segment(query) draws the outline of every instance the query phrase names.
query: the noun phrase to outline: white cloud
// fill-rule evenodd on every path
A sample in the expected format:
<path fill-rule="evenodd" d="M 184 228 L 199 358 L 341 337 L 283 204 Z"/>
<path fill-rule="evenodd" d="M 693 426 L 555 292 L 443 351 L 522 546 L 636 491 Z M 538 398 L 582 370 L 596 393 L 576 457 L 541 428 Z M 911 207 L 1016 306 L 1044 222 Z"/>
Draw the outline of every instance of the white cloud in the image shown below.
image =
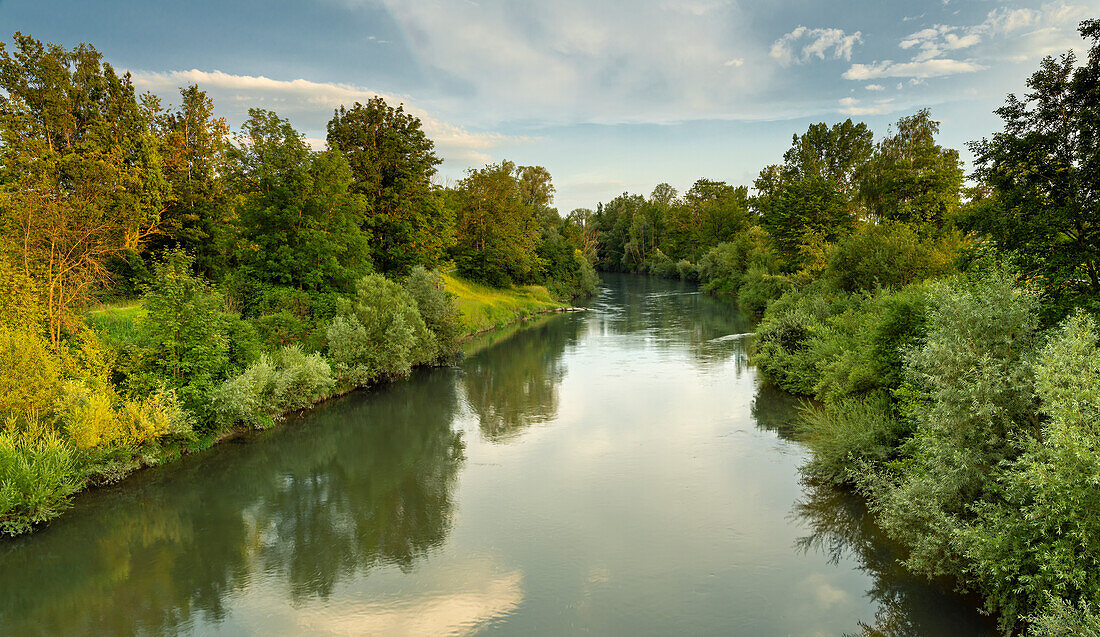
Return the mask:
<path fill-rule="evenodd" d="M 886 61 L 869 64 L 853 64 L 843 75 L 844 79 L 855 80 L 865 80 L 892 77 L 905 77 L 924 78 L 939 77 L 963 73 L 968 73 L 983 70 L 987 67 L 972 62 L 949 59 L 938 58 L 918 62 L 898 63 Z"/>
<path fill-rule="evenodd" d="M 628 10 L 614 3 L 567 0 L 526 5 L 521 12 L 508 0 L 481 0 L 477 2 L 437 2 L 430 0 L 379 0 L 402 32 L 408 50 L 425 72 L 442 84 L 460 88 L 432 104 L 443 112 L 460 112 L 484 126 L 494 126 L 521 113 L 519 119 L 554 124 L 575 123 L 667 122 L 688 119 L 774 116 L 767 104 L 753 98 L 779 83 L 762 64 L 766 55 L 739 3 L 727 0 L 641 0 Z M 724 76 L 721 82 L 714 81 L 715 68 L 740 67 L 740 72 Z"/>
<path fill-rule="evenodd" d="M 843 114 L 858 116 L 865 115 L 870 115 L 885 114 L 896 110 L 893 104 L 893 98 L 881 99 L 869 104 L 862 104 L 861 100 L 851 97 L 847 97 L 839 100 L 840 107 L 839 111 Z"/>
<path fill-rule="evenodd" d="M 868 84 L 863 88 L 870 91 L 881 91 L 885 90 L 885 87 L 879 84 Z"/>
<path fill-rule="evenodd" d="M 800 26 L 779 38 L 772 44 L 769 55 L 785 66 L 804 63 L 814 57 L 823 60 L 828 56 L 837 59 L 850 60 L 854 46 L 862 42 L 862 34 L 858 31 L 849 35 L 839 28 L 820 28 L 810 29 L 804 26 Z"/>
<path fill-rule="evenodd" d="M 473 132 L 464 127 L 438 119 L 424 110 L 409 104 L 406 97 L 389 95 L 350 84 L 316 82 L 304 79 L 282 80 L 259 76 L 229 74 L 221 71 L 206 71 L 192 69 L 163 73 L 132 71 L 134 84 L 138 89 L 167 94 L 184 85 L 195 84 L 210 94 L 220 104 L 227 102 L 267 107 L 285 117 L 292 117 L 297 127 L 305 126 L 308 130 L 323 131 L 324 124 L 338 105 L 350 106 L 355 102 L 365 102 L 378 95 L 393 107 L 403 102 L 406 111 L 421 119 L 424 132 L 434 141 L 439 152 L 444 158 L 477 165 L 491 160 L 490 150 L 531 142 L 528 138 L 510 137 L 490 132 Z M 316 137 L 306 137 L 307 141 L 315 148 L 324 147 L 324 141 Z"/>

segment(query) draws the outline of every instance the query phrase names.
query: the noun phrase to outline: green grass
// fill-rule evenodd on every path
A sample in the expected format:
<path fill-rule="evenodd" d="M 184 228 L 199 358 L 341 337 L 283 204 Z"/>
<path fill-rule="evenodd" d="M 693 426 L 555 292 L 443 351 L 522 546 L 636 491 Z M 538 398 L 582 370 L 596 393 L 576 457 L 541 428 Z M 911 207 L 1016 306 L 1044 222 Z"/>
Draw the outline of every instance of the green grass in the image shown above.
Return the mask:
<path fill-rule="evenodd" d="M 461 314 L 465 333 L 471 334 L 504 326 L 529 317 L 543 311 L 566 307 L 563 303 L 555 299 L 544 286 L 532 285 L 501 289 L 493 288 L 460 278 L 450 274 L 444 274 L 446 289 L 456 295 L 456 304 Z M 138 298 L 106 303 L 91 310 L 86 315 L 88 321 L 104 338 L 116 344 L 131 342 L 137 338 L 140 330 L 140 319 L 147 314 Z"/>
<path fill-rule="evenodd" d="M 521 286 L 505 289 L 496 289 L 459 278 L 449 274 L 444 274 L 446 289 L 456 295 L 456 304 L 461 314 L 464 327 L 467 334 L 472 334 L 510 324 L 543 311 L 567 307 L 554 298 L 544 286 Z"/>
<path fill-rule="evenodd" d="M 88 312 L 86 316 L 87 322 L 97 330 L 105 339 L 117 344 L 135 341 L 139 333 L 139 319 L 146 315 L 146 310 L 142 307 L 140 299 L 128 299 L 104 304 Z"/>

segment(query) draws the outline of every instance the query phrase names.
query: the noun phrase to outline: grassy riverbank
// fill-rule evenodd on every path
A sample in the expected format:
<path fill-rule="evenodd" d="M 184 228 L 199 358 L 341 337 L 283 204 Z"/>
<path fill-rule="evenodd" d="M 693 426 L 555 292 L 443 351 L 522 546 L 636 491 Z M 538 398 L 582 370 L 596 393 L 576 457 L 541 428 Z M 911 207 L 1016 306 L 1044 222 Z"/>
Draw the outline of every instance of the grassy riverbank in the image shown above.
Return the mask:
<path fill-rule="evenodd" d="M 246 299 L 263 307 L 246 320 L 228 308 L 245 304 L 238 290 L 218 291 L 190 273 L 190 259 L 182 256 L 159 266 L 153 283 L 143 297 L 105 303 L 84 314 L 80 334 L 55 351 L 42 338 L 0 333 L 0 357 L 20 360 L 22 368 L 42 370 L 39 376 L 25 375 L 21 394 L 14 391 L 18 379 L 6 378 L 12 407 L 24 409 L 25 426 L 0 429 L 0 529 L 9 534 L 25 533 L 63 513 L 74 494 L 87 487 L 118 481 L 136 469 L 171 461 L 183 454 L 201 451 L 244 430 L 269 427 L 283 416 L 347 392 L 404 377 L 417 366 L 448 364 L 460 356 L 459 342 L 502 325 L 513 326 L 534 315 L 566 307 L 541 286 L 495 288 L 418 268 L 396 283 L 375 274 L 360 280 L 353 295 L 335 297 L 260 290 L 265 299 Z"/>

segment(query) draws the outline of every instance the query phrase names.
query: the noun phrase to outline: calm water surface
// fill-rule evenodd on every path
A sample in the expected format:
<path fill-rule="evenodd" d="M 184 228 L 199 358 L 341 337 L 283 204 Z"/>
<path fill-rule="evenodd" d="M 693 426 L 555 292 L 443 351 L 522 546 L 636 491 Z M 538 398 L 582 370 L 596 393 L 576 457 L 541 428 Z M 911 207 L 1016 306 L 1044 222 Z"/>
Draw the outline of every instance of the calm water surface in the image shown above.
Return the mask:
<path fill-rule="evenodd" d="M 895 566 L 896 555 L 869 523 L 858 499 L 800 486 L 797 470 L 806 453 L 787 431 L 795 401 L 760 384 L 738 336 L 752 327 L 733 307 L 678 283 L 634 277 L 610 277 L 587 313 L 554 317 L 511 335 L 467 358 L 459 368 L 424 371 L 403 382 L 336 400 L 273 431 L 260 433 L 82 497 L 72 512 L 34 536 L 0 543 L 0 635 L 223 634 L 235 635 L 378 634 L 815 635 L 988 635 L 991 629 L 970 603 L 933 584 L 906 577 Z"/>

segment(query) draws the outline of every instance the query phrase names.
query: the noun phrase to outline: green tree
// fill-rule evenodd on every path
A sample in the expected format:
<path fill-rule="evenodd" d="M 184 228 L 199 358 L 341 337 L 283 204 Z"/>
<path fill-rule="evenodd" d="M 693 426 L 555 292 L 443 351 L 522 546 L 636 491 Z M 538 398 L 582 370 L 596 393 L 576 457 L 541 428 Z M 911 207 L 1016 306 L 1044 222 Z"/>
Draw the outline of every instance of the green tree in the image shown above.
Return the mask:
<path fill-rule="evenodd" d="M 978 208 L 967 224 L 991 234 L 1001 249 L 1014 252 L 1019 259 L 1018 266 L 1049 281 L 1048 291 L 1071 304 L 1081 302 L 1082 296 L 1095 298 L 1100 292 L 1100 20 L 1087 20 L 1080 24 L 1080 35 L 1093 41 L 1086 62 L 1079 67 L 1074 53 L 1045 58 L 1026 84 L 1030 90 L 1022 99 L 1010 94 L 1004 106 L 995 111 L 1004 120 L 1004 130 L 971 145 L 975 158 L 975 178 L 992 189 L 994 196 Z"/>
<path fill-rule="evenodd" d="M 157 232 L 169 189 L 162 172 L 157 138 L 151 124 L 155 101 L 138 102 L 129 74 L 120 77 L 93 47 L 82 44 L 71 50 L 15 33 L 12 49 L 0 42 L 0 233 L 8 236 L 0 245 L 17 251 L 12 260 L 23 268 L 24 275 L 37 281 L 48 322 L 50 339 L 57 344 L 64 328 L 75 326 L 75 314 L 107 279 L 106 261 L 127 250 L 137 251 L 148 237 Z"/>
<path fill-rule="evenodd" d="M 540 241 L 540 228 L 534 209 L 525 202 L 519 178 L 524 170 L 507 160 L 478 169 L 471 169 L 458 185 L 456 199 L 458 208 L 457 221 L 457 243 L 454 250 L 456 265 L 465 276 L 499 286 L 532 280 L 539 272 L 542 265 L 536 251 Z"/>
<path fill-rule="evenodd" d="M 238 213 L 241 237 L 237 257 L 245 274 L 261 281 L 309 290 L 323 291 L 351 289 L 354 281 L 370 268 L 368 240 L 362 229 L 365 205 L 361 197 L 348 192 L 353 178 L 347 161 L 339 151 L 312 152 L 289 122 L 268 111 L 252 109 L 232 154 L 236 162 L 235 186 L 244 196 Z"/>
<path fill-rule="evenodd" d="M 899 119 L 895 133 L 879 142 L 873 155 L 862 172 L 860 182 L 860 195 L 871 218 L 877 220 L 890 220 L 940 227 L 952 218 L 959 204 L 964 175 L 957 150 L 944 148 L 935 143 L 935 136 L 939 131 L 939 122 L 932 120 L 929 109 L 922 109 L 915 114 Z"/>
<path fill-rule="evenodd" d="M 419 119 L 405 111 L 402 105 L 392 108 L 380 97 L 374 97 L 365 105 L 356 102 L 350 109 L 338 108 L 328 126 L 327 140 L 330 148 L 341 152 L 347 157 L 353 178 L 352 192 L 364 196 L 367 207 L 365 226 L 374 238 L 371 255 L 375 265 L 382 272 L 404 274 L 414 265 L 435 266 L 441 263 L 454 240 L 454 219 L 452 211 L 444 206 L 439 190 L 431 183 L 440 160 L 434 153 L 434 144 L 424 133 Z"/>
<path fill-rule="evenodd" d="M 761 225 L 767 230 L 777 252 L 789 270 L 798 270 L 806 261 L 806 251 L 816 243 L 835 241 L 849 232 L 855 220 L 844 195 L 833 182 L 820 175 L 795 180 L 781 179 L 776 183 L 772 181 L 774 173 L 766 168 L 756 183 L 758 194 L 756 206 L 761 216 Z"/>
<path fill-rule="evenodd" d="M 208 276 L 219 274 L 227 267 L 226 258 L 232 215 L 230 197 L 226 184 L 229 127 L 225 119 L 214 116 L 213 101 L 194 84 L 180 89 L 181 103 L 175 110 L 159 115 L 156 119 L 156 126 L 161 142 L 164 175 L 171 187 L 173 196 L 163 215 L 162 235 L 151 242 L 151 247 L 178 247 L 194 255 L 197 269 Z"/>

